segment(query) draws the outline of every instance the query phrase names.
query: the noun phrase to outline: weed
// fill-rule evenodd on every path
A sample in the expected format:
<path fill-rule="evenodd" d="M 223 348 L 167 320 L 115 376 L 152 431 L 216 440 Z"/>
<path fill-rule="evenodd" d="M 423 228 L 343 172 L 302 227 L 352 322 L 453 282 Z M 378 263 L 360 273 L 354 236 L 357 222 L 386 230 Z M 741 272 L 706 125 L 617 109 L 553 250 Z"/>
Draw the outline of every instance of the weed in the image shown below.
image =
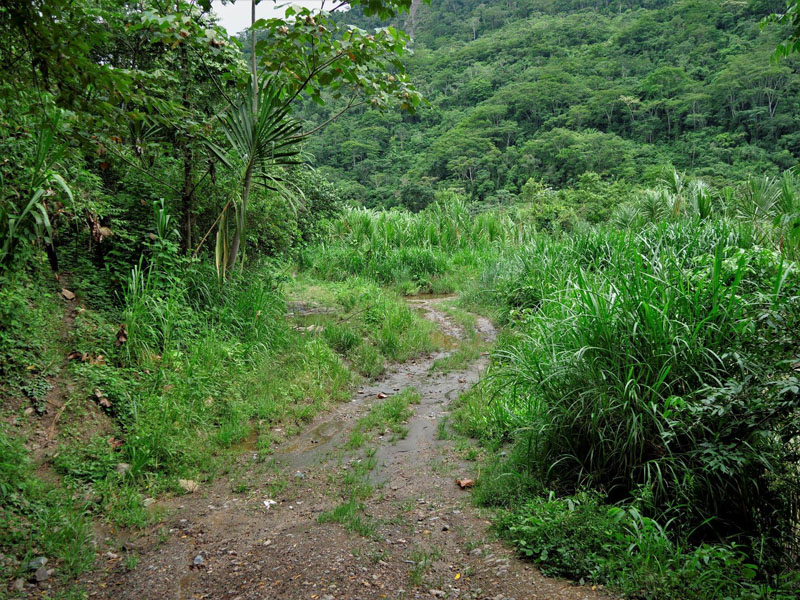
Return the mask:
<path fill-rule="evenodd" d="M 417 545 L 412 551 L 409 557 L 413 564 L 409 572 L 409 584 L 419 586 L 424 584 L 424 576 L 432 564 L 441 557 L 441 551 L 435 547 L 425 548 Z"/>
<path fill-rule="evenodd" d="M 44 556 L 56 560 L 60 573 L 73 578 L 91 567 L 94 559 L 91 524 L 86 515 L 86 507 L 82 502 L 74 500 L 67 489 L 55 488 L 35 477 L 32 464 L 22 445 L 12 439 L 4 428 L 0 428 L 0 518 L 4 524 L 0 531 L 0 545 L 6 553 L 16 557 L 22 565 L 36 556 Z M 18 574 L 4 562 L 0 567 L 0 574 L 6 582 Z"/>
<path fill-rule="evenodd" d="M 436 436 L 438 440 L 448 440 L 453 439 L 453 435 L 449 427 L 449 415 L 444 415 L 438 420 L 437 425 L 437 434 Z"/>
<path fill-rule="evenodd" d="M 169 539 L 169 530 L 165 527 L 160 527 L 158 531 L 158 545 L 160 546 L 166 543 Z"/>
<path fill-rule="evenodd" d="M 360 448 L 367 440 L 367 433 L 375 431 L 389 431 L 393 434 L 392 441 L 404 438 L 408 431 L 404 424 L 413 413 L 410 404 L 419 404 L 421 396 L 414 388 L 408 388 L 383 401 L 372 405 L 367 415 L 358 421 L 347 443 L 346 447 L 350 449 Z"/>
<path fill-rule="evenodd" d="M 375 564 L 379 563 L 385 559 L 389 558 L 389 554 L 383 549 L 378 550 L 372 550 L 369 555 L 370 561 Z"/>
<path fill-rule="evenodd" d="M 129 571 L 135 570 L 139 563 L 140 559 L 139 555 L 134 551 L 128 551 L 125 557 L 124 564 L 125 568 Z"/>
<path fill-rule="evenodd" d="M 333 510 L 323 512 L 317 520 L 321 523 L 329 523 L 334 522 L 343 525 L 348 532 L 355 533 L 364 537 L 374 537 L 376 532 L 376 526 L 373 520 L 364 514 L 364 505 L 354 498 L 352 498 L 336 506 Z"/>

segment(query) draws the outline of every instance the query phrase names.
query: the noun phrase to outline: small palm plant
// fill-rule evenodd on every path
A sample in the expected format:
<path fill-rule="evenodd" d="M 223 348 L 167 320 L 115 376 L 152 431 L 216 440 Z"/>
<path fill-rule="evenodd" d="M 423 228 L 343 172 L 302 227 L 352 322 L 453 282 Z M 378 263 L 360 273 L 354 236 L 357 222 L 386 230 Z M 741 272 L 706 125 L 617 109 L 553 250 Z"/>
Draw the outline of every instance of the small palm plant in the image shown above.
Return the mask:
<path fill-rule="evenodd" d="M 690 192 L 692 204 L 692 211 L 697 218 L 701 220 L 705 220 L 709 218 L 713 209 L 713 202 L 711 189 L 706 183 L 701 180 L 694 180 L 690 186 Z"/>
<path fill-rule="evenodd" d="M 684 194 L 686 186 L 686 176 L 673 168 L 663 181 L 673 198 L 672 207 L 672 211 L 673 217 L 679 217 L 684 210 Z"/>
<path fill-rule="evenodd" d="M 668 190 L 662 188 L 658 189 L 651 189 L 645 190 L 638 204 L 638 208 L 640 212 L 648 222 L 655 223 L 660 223 L 667 216 L 669 209 L 673 204 L 673 200 Z"/>
<path fill-rule="evenodd" d="M 222 118 L 222 130 L 229 144 L 227 153 L 211 143 L 209 147 L 225 165 L 236 170 L 242 185 L 238 202 L 229 202 L 220 214 L 215 255 L 218 272 L 221 278 L 225 277 L 226 270 L 234 266 L 241 248 L 241 241 L 245 233 L 248 204 L 253 185 L 258 184 L 282 194 L 288 202 L 293 202 L 292 195 L 288 193 L 284 167 L 299 164 L 299 144 L 302 138 L 300 123 L 288 116 L 289 107 L 281 101 L 281 89 L 273 84 L 272 80 L 265 79 L 250 87 L 250 95 L 242 98 L 239 103 L 232 106 Z M 233 236 L 229 241 L 228 233 L 228 209 L 234 207 Z"/>
<path fill-rule="evenodd" d="M 22 201 L 18 206 L 15 199 L 20 197 L 19 193 L 14 191 L 13 185 L 6 188 L 5 183 L 0 175 L 0 246 L 0 268 L 8 266 L 14 259 L 21 241 L 33 239 L 43 241 L 53 271 L 59 270 L 53 242 L 54 234 L 47 208 L 47 198 L 56 194 L 54 187 L 60 188 L 71 202 L 73 197 L 69 186 L 56 170 L 56 164 L 63 154 L 64 148 L 55 141 L 59 118 L 57 114 L 52 121 L 44 123 L 38 130 L 30 178 L 24 188 L 28 195 L 22 197 Z"/>
<path fill-rule="evenodd" d="M 761 177 L 753 177 L 748 180 L 744 186 L 738 209 L 741 217 L 755 221 L 766 219 L 773 214 L 775 207 L 780 195 L 780 187 L 778 182 L 772 177 L 765 175 Z"/>

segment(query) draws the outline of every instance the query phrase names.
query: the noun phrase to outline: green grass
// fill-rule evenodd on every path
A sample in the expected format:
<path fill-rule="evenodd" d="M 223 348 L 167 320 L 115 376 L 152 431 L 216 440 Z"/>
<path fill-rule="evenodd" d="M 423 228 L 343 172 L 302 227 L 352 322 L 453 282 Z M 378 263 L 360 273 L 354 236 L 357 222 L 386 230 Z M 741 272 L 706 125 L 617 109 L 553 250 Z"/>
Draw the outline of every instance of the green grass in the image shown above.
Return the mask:
<path fill-rule="evenodd" d="M 370 481 L 370 474 L 377 464 L 374 449 L 368 449 L 362 458 L 352 460 L 341 477 L 332 476 L 332 484 L 338 488 L 337 494 L 342 498 L 342 502 L 332 509 L 324 512 L 318 518 L 319 523 L 338 523 L 344 526 L 346 530 L 364 537 L 375 538 L 377 522 L 365 513 L 365 501 L 373 495 L 374 489 Z"/>
<path fill-rule="evenodd" d="M 464 283 L 483 261 L 506 245 L 522 243 L 532 236 L 534 228 L 499 211 L 472 214 L 464 201 L 456 197 L 446 197 L 432 204 L 421 213 L 415 215 L 404 211 L 377 211 L 359 208 L 346 211 L 343 216 L 331 223 L 328 234 L 329 240 L 325 245 L 306 250 L 301 256 L 300 265 L 322 279 L 346 281 L 356 275 L 364 276 L 384 285 L 390 285 L 403 294 L 451 292 L 462 287 Z"/>
<path fill-rule="evenodd" d="M 364 514 L 364 504 L 353 498 L 351 498 L 329 511 L 323 512 L 319 518 L 319 523 L 338 523 L 344 526 L 348 532 L 355 533 L 363 537 L 374 537 L 376 529 L 373 520 Z"/>
<path fill-rule="evenodd" d="M 480 357 L 481 353 L 486 350 L 487 345 L 481 342 L 472 342 L 466 341 L 461 344 L 458 349 L 446 356 L 435 360 L 430 368 L 430 372 L 439 372 L 446 373 L 456 371 L 463 370 Z"/>
<path fill-rule="evenodd" d="M 597 229 L 560 239 L 540 238 L 487 268 L 467 296 L 470 302 L 503 307 L 502 319 L 509 331 L 500 339 L 488 379 L 459 399 L 453 418 L 455 428 L 494 449 L 509 441 L 515 445 L 508 459 L 487 464 L 473 494 L 480 503 L 510 507 L 514 511 L 549 488 L 567 499 L 587 488 L 600 492 L 604 501 L 625 508 L 633 504 L 663 530 L 671 545 L 662 557 L 652 546 L 642 550 L 642 562 L 672 560 L 670 567 L 643 574 L 627 573 L 625 582 L 651 577 L 652 597 L 667 598 L 675 592 L 667 570 L 683 570 L 708 543 L 715 548 L 700 576 L 723 585 L 727 549 L 739 543 L 730 564 L 753 563 L 760 583 L 789 567 L 796 543 L 790 534 L 800 493 L 800 481 L 792 465 L 796 450 L 790 440 L 800 429 L 797 376 L 787 368 L 796 355 L 800 317 L 800 282 L 795 267 L 778 253 L 758 245 L 753 224 L 724 220 L 678 220 L 626 230 Z M 625 583 L 605 572 L 594 581 Z M 739 583 L 750 571 L 733 569 Z M 548 553 L 539 557 L 544 565 L 553 561 Z M 527 534 L 535 540 L 537 520 Z M 746 595 L 746 585 L 729 588 Z M 609 550 L 619 554 L 624 543 Z"/>
<path fill-rule="evenodd" d="M 348 440 L 346 447 L 350 449 L 357 449 L 363 446 L 370 438 L 370 434 L 376 432 L 392 432 L 392 441 L 403 438 L 408 434 L 405 424 L 413 413 L 411 405 L 420 403 L 421 397 L 415 388 L 408 388 L 382 401 L 377 402 L 372 405 L 367 415 L 359 419 Z"/>
<path fill-rule="evenodd" d="M 420 586 L 425 583 L 424 576 L 434 562 L 442 557 L 441 552 L 437 547 L 428 547 L 416 546 L 411 552 L 409 558 L 413 564 L 409 571 L 409 585 Z"/>
<path fill-rule="evenodd" d="M 384 288 L 365 278 L 351 278 L 345 283 L 319 281 L 304 275 L 287 287 L 288 296 L 312 301 L 325 310 L 300 319 L 299 324 L 304 327 L 317 326 L 327 345 L 332 348 L 356 371 L 369 379 L 383 374 L 387 362 L 407 360 L 412 357 L 435 349 L 432 333 L 434 326 L 408 307 L 404 300 L 396 292 Z"/>
<path fill-rule="evenodd" d="M 11 437 L 5 428 L 0 428 L 0 520 L 4 524 L 0 530 L 0 546 L 9 557 L 0 564 L 0 575 L 5 582 L 24 574 L 30 560 L 42 555 L 50 560 L 49 566 L 57 569 L 59 579 L 68 580 L 91 568 L 95 555 L 92 543 L 93 536 L 91 522 L 87 515 L 86 502 L 74 498 L 69 490 L 44 482 L 35 475 L 34 466 L 22 445 Z"/>
<path fill-rule="evenodd" d="M 774 579 L 768 583 L 757 580 L 757 566 L 751 563 L 744 549 L 734 544 L 703 544 L 695 546 L 675 542 L 658 522 L 643 515 L 633 506 L 623 508 L 605 506 L 599 496 L 588 493 L 580 493 L 565 499 L 534 497 L 501 516 L 495 526 L 502 536 L 513 544 L 521 555 L 537 562 L 544 575 L 568 578 L 575 581 L 608 584 L 630 597 L 643 598 L 682 598 L 699 600 L 713 598 L 789 598 L 794 596 L 791 579 Z"/>

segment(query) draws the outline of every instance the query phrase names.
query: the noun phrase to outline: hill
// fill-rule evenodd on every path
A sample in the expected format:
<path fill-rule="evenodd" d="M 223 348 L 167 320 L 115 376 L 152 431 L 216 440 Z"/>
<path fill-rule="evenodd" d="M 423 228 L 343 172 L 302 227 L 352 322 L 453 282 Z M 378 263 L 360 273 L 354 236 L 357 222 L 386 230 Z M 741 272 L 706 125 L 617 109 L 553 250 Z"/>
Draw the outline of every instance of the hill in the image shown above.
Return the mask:
<path fill-rule="evenodd" d="M 348 198 L 369 205 L 404 205 L 420 209 L 441 188 L 458 188 L 477 201 L 501 202 L 520 196 L 530 178 L 555 187 L 598 185 L 596 174 L 604 183 L 653 184 L 669 165 L 718 185 L 740 182 L 751 175 L 776 174 L 795 165 L 800 143 L 796 114 L 800 96 L 797 58 L 776 63 L 770 59 L 781 33 L 777 27 L 760 28 L 760 18 L 783 7 L 780 2 L 716 2 L 708 0 L 647 1 L 643 2 L 524 0 L 520 1 L 434 0 L 429 4 L 419 4 L 398 23 L 414 33 L 414 55 L 407 60 L 409 76 L 430 103 L 411 117 L 363 110 L 348 114 L 308 145 L 319 167 L 346 190 Z M 342 18 L 365 28 L 381 24 L 375 19 L 366 19 L 353 10 Z M 335 104 L 308 112 L 305 117 L 318 120 L 335 110 Z"/>

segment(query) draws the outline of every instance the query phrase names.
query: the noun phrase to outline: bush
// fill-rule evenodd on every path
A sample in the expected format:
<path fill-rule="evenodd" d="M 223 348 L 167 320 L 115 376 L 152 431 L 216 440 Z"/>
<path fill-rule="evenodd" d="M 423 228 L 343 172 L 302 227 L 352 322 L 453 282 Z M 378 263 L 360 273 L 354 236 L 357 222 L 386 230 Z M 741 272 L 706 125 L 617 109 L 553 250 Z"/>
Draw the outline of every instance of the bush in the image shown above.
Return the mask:
<path fill-rule="evenodd" d="M 746 553 L 736 545 L 704 544 L 695 547 L 672 540 L 657 522 L 645 516 L 634 506 L 624 509 L 606 506 L 596 494 L 582 492 L 573 497 L 558 499 L 554 497 L 532 499 L 512 512 L 503 513 L 496 523 L 499 532 L 515 546 L 521 554 L 536 561 L 545 575 L 565 577 L 585 583 L 609 583 L 630 597 L 646 599 L 665 599 L 680 598 L 701 600 L 731 598 L 792 598 L 797 591 L 796 583 L 789 578 L 775 578 L 771 585 L 756 582 L 757 567 L 750 563 Z"/>
<path fill-rule="evenodd" d="M 473 297 L 488 304 L 503 300 L 505 321 L 515 324 L 515 333 L 502 341 L 491 376 L 490 408 L 482 412 L 467 402 L 459 413 L 466 428 L 491 431 L 494 440 L 515 439 L 516 469 L 562 496 L 590 487 L 612 502 L 639 502 L 643 514 L 669 524 L 671 535 L 690 535 L 695 543 L 720 537 L 736 539 L 764 571 L 777 572 L 796 557 L 797 506 L 800 501 L 800 478 L 794 466 L 800 429 L 800 395 L 797 375 L 791 370 L 800 338 L 800 277 L 779 254 L 754 245 L 751 225 L 719 221 L 684 220 L 646 227 L 638 232 L 618 232 L 608 229 L 578 233 L 569 239 L 541 239 L 487 270 L 480 285 L 491 290 Z"/>

